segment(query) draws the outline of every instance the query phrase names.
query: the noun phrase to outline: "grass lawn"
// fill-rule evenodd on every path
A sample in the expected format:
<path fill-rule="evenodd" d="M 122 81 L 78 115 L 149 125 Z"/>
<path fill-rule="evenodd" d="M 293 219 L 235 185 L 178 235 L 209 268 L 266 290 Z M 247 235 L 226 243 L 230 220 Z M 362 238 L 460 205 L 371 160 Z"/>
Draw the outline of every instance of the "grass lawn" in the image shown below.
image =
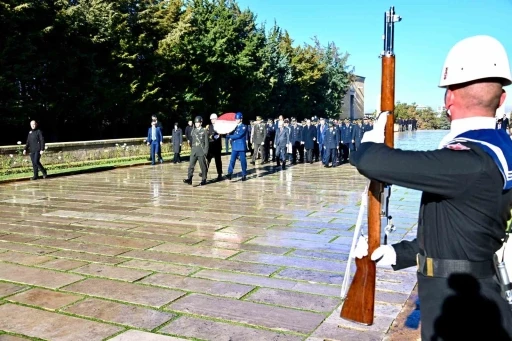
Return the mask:
<path fill-rule="evenodd" d="M 62 165 L 50 165 L 46 167 L 48 171 L 48 178 L 59 176 L 71 175 L 91 172 L 95 172 L 116 169 L 114 168 L 150 164 L 150 163 L 145 156 L 144 158 L 128 160 L 99 160 L 91 164 L 72 166 L 66 167 Z M 32 169 L 25 172 L 5 175 L 0 175 L 0 182 L 6 182 L 25 179 L 30 179 L 33 175 Z M 180 157 L 188 157 L 189 153 L 185 153 L 185 155 L 181 154 Z M 166 162 L 170 162 L 169 157 Z M 51 166 L 59 166 L 56 168 Z"/>

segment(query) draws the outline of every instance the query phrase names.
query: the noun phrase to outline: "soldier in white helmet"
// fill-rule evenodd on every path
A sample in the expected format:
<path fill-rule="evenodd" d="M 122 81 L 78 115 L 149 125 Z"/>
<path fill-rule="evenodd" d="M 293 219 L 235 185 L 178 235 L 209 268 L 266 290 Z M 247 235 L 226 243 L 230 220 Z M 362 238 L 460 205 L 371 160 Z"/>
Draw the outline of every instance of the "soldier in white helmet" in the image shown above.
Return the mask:
<path fill-rule="evenodd" d="M 512 83 L 509 61 L 505 50 L 500 42 L 490 36 L 474 36 L 458 42 L 449 52 L 442 70 L 439 87 L 445 88 L 445 103 L 452 128 L 436 151 L 406 151 L 388 148 L 384 143 L 384 130 L 387 113 L 382 113 L 376 123 L 373 131 L 365 133 L 359 150 L 352 154 L 350 161 L 362 174 L 371 179 L 423 191 L 419 215 L 417 238 L 391 245 L 382 245 L 372 253 L 371 258 L 380 266 L 391 266 L 395 270 L 416 266 L 417 271 L 422 340 L 512 340 L 512 311 L 502 294 L 493 260 L 495 254 L 502 246 L 512 203 L 512 141 L 503 130 L 495 130 L 495 111 L 504 103 L 506 95 L 503 87 Z M 365 238 L 359 238 L 355 256 L 360 258 L 369 252 Z"/>

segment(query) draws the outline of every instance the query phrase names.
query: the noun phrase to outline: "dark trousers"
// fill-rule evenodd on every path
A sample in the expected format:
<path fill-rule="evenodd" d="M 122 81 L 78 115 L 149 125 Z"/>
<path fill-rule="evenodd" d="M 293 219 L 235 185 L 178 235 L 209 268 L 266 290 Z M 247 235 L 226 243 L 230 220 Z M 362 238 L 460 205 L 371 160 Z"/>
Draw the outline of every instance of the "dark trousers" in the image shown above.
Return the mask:
<path fill-rule="evenodd" d="M 297 161 L 297 153 L 299 154 L 299 158 L 300 162 L 303 162 L 304 158 L 304 149 L 300 141 L 297 141 L 292 144 L 292 162 L 295 164 Z"/>
<path fill-rule="evenodd" d="M 270 140 L 266 139 L 265 142 L 263 149 L 264 153 L 264 155 L 262 155 L 263 162 L 268 162 L 270 157 Z"/>
<path fill-rule="evenodd" d="M 250 156 L 253 156 L 254 151 L 253 146 L 253 144 L 248 141 L 247 140 L 248 151 L 251 153 Z"/>
<path fill-rule="evenodd" d="M 512 337 L 512 311 L 500 294 L 500 288 L 495 278 L 477 279 L 468 274 L 453 274 L 449 278 L 427 277 L 418 273 L 418 290 L 419 298 L 422 341 L 483 340 L 510 341 Z"/>
<path fill-rule="evenodd" d="M 306 159 L 306 162 L 312 163 L 313 161 L 313 149 L 306 149 L 305 155 Z"/>
<path fill-rule="evenodd" d="M 342 143 L 343 152 L 341 158 L 340 156 L 341 161 L 348 161 L 351 149 L 352 149 L 352 143 Z"/>
<path fill-rule="evenodd" d="M 211 161 L 213 158 L 215 160 L 216 168 L 218 176 L 222 176 L 222 166 L 221 155 L 222 151 L 220 150 L 212 150 L 211 146 L 207 156 L 207 164 L 209 169 Z"/>
<path fill-rule="evenodd" d="M 174 155 L 173 162 L 176 163 L 181 162 L 180 156 L 181 148 L 180 146 L 180 151 L 178 153 L 174 153 Z"/>
<path fill-rule="evenodd" d="M 255 143 L 254 146 L 254 153 L 252 156 L 252 161 L 254 164 L 256 160 L 258 155 L 258 151 L 262 152 L 261 153 L 261 158 L 263 163 L 265 160 L 265 146 L 261 144 L 261 142 L 259 143 Z"/>
<path fill-rule="evenodd" d="M 325 149 L 325 153 L 324 158 L 325 156 L 324 163 L 326 165 L 327 165 L 331 162 L 333 167 L 335 167 L 337 163 L 337 148 L 331 148 L 329 149 Z"/>
<path fill-rule="evenodd" d="M 42 174 L 46 176 L 47 173 L 46 170 L 40 162 L 40 160 L 41 156 L 40 151 L 30 152 L 30 156 L 33 168 L 34 178 L 38 178 L 38 170 L 41 170 Z"/>
<path fill-rule="evenodd" d="M 207 178 L 207 172 L 206 157 L 203 155 L 198 155 L 195 153 L 193 151 L 190 157 L 190 161 L 188 171 L 188 178 L 192 178 L 193 177 L 194 169 L 196 162 L 199 162 L 200 169 L 202 174 L 202 180 L 206 180 Z"/>

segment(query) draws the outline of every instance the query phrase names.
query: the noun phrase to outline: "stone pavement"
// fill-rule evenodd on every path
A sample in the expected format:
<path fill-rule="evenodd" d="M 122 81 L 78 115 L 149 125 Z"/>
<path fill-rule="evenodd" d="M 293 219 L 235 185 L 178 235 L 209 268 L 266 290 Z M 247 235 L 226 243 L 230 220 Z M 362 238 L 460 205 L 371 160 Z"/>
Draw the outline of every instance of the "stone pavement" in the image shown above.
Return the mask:
<path fill-rule="evenodd" d="M 106 172 L 0 185 L 0 335 L 0 341 L 33 338 L 48 340 L 146 340 L 167 341 L 188 339 L 205 340 L 382 340 L 415 286 L 414 270 L 395 272 L 379 268 L 375 324 L 368 328 L 339 319 L 340 289 L 365 180 L 350 164 L 329 170 L 318 164 L 293 166 L 284 171 L 274 171 L 272 166 L 251 167 L 248 182 L 240 182 L 240 173 L 231 181 L 214 182 L 204 187 L 194 187 L 183 184 L 188 162 L 177 165 L 167 164 L 122 169 Z M 391 241 L 415 237 L 419 192 L 394 187 L 391 208 L 397 230 Z M 223 157 L 224 170 L 228 160 Z"/>

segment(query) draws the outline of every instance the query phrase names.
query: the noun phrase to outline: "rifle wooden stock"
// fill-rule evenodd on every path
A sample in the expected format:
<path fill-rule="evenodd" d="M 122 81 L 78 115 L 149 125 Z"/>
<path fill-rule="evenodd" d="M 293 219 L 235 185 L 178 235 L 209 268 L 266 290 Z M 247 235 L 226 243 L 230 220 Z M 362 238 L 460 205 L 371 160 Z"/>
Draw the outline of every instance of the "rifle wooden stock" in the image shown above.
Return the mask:
<path fill-rule="evenodd" d="M 344 301 L 340 316 L 341 318 L 366 325 L 372 325 L 374 318 L 375 292 L 376 282 L 376 263 L 370 259 L 370 255 L 380 246 L 381 234 L 381 219 L 383 184 L 372 180 L 369 187 L 368 194 L 368 256 L 359 259 L 355 258 L 356 269 L 353 280 Z M 394 119 L 395 87 L 395 55 L 383 55 L 382 60 L 381 106 L 381 112 L 388 111 L 385 133 L 385 144 L 394 149 Z"/>

